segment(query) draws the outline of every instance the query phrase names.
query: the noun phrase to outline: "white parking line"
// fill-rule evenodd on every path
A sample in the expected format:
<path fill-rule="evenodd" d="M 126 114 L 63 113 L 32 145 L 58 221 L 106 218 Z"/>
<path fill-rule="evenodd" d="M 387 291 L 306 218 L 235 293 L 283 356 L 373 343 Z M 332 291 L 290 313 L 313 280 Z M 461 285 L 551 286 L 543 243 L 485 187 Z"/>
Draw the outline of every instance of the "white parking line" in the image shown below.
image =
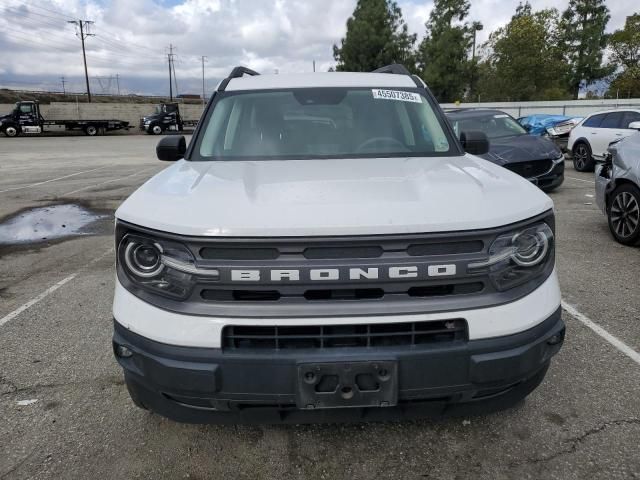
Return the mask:
<path fill-rule="evenodd" d="M 569 179 L 571 180 L 583 182 L 593 184 L 595 184 L 595 181 L 590 180 L 586 180 L 578 178 L 567 176 L 565 176 L 565 179 Z"/>
<path fill-rule="evenodd" d="M 0 319 L 0 328 L 23 312 L 39 302 L 75 278 L 84 270 L 89 266 L 99 261 L 112 252 L 115 249 L 111 248 L 88 263 L 79 270 L 56 283 L 35 297 Z"/>
<path fill-rule="evenodd" d="M 640 354 L 632 348 L 591 320 L 586 316 L 580 312 L 573 306 L 567 303 L 563 299 L 562 304 L 562 308 L 573 317 L 585 325 L 621 352 L 629 357 L 635 362 L 640 365 Z"/>
<path fill-rule="evenodd" d="M 3 190 L 0 190 L 0 193 L 30 188 L 41 185 L 60 180 L 72 177 L 86 173 L 88 173 L 103 169 L 108 167 L 111 165 L 107 165 L 93 169 L 79 172 L 68 175 L 63 176 L 52 179 L 31 184 L 18 187 L 15 187 Z"/>
<path fill-rule="evenodd" d="M 113 179 L 107 180 L 96 184 L 83 187 L 63 194 L 61 196 L 69 195 L 93 188 L 102 185 L 120 180 L 135 176 L 143 172 L 150 170 L 152 168 L 146 168 L 137 172 Z"/>

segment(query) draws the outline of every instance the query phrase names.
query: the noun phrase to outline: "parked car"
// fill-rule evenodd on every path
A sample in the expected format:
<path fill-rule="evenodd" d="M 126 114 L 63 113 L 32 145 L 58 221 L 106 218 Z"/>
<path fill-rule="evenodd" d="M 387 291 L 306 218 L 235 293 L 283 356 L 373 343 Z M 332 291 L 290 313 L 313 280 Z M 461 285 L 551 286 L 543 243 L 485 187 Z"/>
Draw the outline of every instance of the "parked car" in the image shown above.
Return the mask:
<path fill-rule="evenodd" d="M 571 117 L 565 115 L 549 114 L 534 114 L 526 116 L 520 117 L 517 120 L 525 129 L 529 134 L 543 136 L 546 132 L 548 127 L 555 125 L 557 123 L 571 119 Z"/>
<path fill-rule="evenodd" d="M 447 111 L 446 114 L 456 134 L 468 130 L 481 131 L 486 134 L 490 142 L 490 151 L 479 156 L 523 176 L 546 192 L 552 191 L 564 182 L 564 155 L 556 145 L 547 138 L 527 134 L 526 130 L 511 116 L 502 111 L 490 109 L 456 109 Z"/>
<path fill-rule="evenodd" d="M 570 132 L 567 148 L 572 154 L 575 169 L 582 172 L 594 170 L 595 162 L 603 160 L 609 144 L 616 140 L 633 134 L 636 129 L 632 128 L 630 124 L 637 124 L 640 120 L 640 109 L 623 109 L 619 110 L 603 111 L 588 116 Z"/>
<path fill-rule="evenodd" d="M 566 120 L 557 122 L 547 127 L 545 135 L 553 141 L 561 150 L 564 153 L 568 151 L 567 145 L 570 134 L 574 127 L 582 121 L 583 117 L 574 117 Z"/>
<path fill-rule="evenodd" d="M 565 337 L 556 264 L 553 201 L 528 181 L 474 155 L 488 152 L 488 139 L 482 132 L 462 130 L 457 137 L 424 82 L 399 64 L 366 73 L 342 72 L 265 76 L 238 66 L 218 86 L 189 145 L 179 134 L 163 137 L 155 151 L 160 160 L 176 162 L 153 177 L 123 202 L 115 214 L 116 272 L 113 349 L 134 404 L 182 422 L 308 422 L 382 419 L 433 413 L 477 412 L 514 405 L 539 385 Z"/>
<path fill-rule="evenodd" d="M 610 230 L 616 240 L 625 245 L 635 245 L 640 243 L 640 131 L 613 143 L 608 147 L 608 151 L 603 164 L 599 164 L 596 168 L 595 176 L 596 200 L 597 204 L 607 217 Z M 630 128 L 640 130 L 640 122 L 635 122 Z"/>

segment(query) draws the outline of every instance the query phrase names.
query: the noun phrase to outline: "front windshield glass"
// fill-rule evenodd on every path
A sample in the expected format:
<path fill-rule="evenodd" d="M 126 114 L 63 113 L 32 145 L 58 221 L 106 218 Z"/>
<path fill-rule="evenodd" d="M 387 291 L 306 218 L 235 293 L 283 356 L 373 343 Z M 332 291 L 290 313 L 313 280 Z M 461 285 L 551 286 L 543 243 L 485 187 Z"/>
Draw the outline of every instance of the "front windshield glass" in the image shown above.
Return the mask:
<path fill-rule="evenodd" d="M 497 114 L 477 115 L 464 118 L 449 118 L 457 135 L 461 132 L 474 130 L 484 132 L 489 139 L 526 134 L 526 130 L 514 119 L 506 114 Z"/>
<path fill-rule="evenodd" d="M 194 150 L 193 160 L 232 159 L 272 159 L 416 156 L 452 155 L 459 153 L 442 122 L 427 99 L 418 89 L 324 88 L 277 90 L 246 92 L 226 92 L 216 102 L 212 111 L 205 119 L 205 127 Z"/>
<path fill-rule="evenodd" d="M 162 113 L 162 106 L 158 105 L 156 106 L 155 107 L 155 113 L 157 114 Z"/>

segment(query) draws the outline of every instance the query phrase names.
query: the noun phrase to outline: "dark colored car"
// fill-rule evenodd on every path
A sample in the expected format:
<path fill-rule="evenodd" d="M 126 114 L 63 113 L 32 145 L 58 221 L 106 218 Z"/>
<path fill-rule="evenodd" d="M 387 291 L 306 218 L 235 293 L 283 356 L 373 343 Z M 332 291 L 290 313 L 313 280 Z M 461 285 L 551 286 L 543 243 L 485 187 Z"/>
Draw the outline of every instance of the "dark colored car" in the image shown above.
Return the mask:
<path fill-rule="evenodd" d="M 526 178 L 546 192 L 553 190 L 562 184 L 564 180 L 564 156 L 560 149 L 552 141 L 545 137 L 530 135 L 513 117 L 499 110 L 479 109 L 458 109 L 447 111 L 446 114 L 456 133 L 472 130 L 485 132 L 490 142 L 490 149 L 488 153 L 478 156 L 502 166 Z"/>

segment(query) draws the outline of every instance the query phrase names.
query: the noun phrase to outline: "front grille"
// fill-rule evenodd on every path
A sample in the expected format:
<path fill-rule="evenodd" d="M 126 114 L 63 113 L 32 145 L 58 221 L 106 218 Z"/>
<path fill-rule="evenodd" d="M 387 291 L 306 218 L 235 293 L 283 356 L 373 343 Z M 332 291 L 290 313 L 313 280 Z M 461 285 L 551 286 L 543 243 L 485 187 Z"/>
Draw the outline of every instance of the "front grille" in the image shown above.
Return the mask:
<path fill-rule="evenodd" d="M 186 298 L 178 301 L 141 291 L 136 293 L 147 301 L 168 310 L 193 315 L 233 318 L 275 318 L 280 319 L 338 317 L 348 320 L 350 316 L 419 314 L 480 308 L 515 300 L 530 291 L 530 286 L 512 289 L 507 292 L 497 291 L 488 271 L 470 271 L 467 265 L 488 259 L 490 246 L 496 237 L 536 221 L 553 222 L 553 214 L 549 212 L 539 216 L 509 225 L 480 230 L 384 235 L 293 237 L 247 237 L 243 238 L 168 236 L 190 250 L 196 266 L 204 271 L 217 271 L 218 275 L 191 274 L 191 288 Z M 142 230 L 153 237 L 159 232 Z M 141 228 L 127 225 L 133 233 Z"/>
<path fill-rule="evenodd" d="M 272 350 L 386 347 L 424 345 L 457 342 L 465 342 L 468 338 L 466 321 L 462 319 L 451 319 L 438 321 L 370 324 L 295 326 L 225 326 L 222 333 L 223 345 L 224 350 L 242 350 L 249 349 Z"/>
<path fill-rule="evenodd" d="M 403 297 L 431 297 L 470 294 L 481 292 L 485 283 L 476 281 L 451 284 L 442 283 L 438 284 L 411 284 L 405 285 L 388 283 L 382 288 L 378 287 L 358 288 L 321 288 L 301 290 L 297 289 L 280 291 L 269 287 L 262 288 L 256 287 L 250 290 L 244 289 L 204 288 L 200 293 L 202 299 L 209 302 L 258 302 L 279 301 L 283 298 L 312 301 L 369 300 L 374 299 L 382 299 L 386 296 Z"/>
<path fill-rule="evenodd" d="M 544 174 L 550 170 L 553 164 L 552 160 L 535 160 L 535 161 L 511 163 L 504 165 L 504 167 L 515 173 L 527 178 L 538 176 Z"/>

